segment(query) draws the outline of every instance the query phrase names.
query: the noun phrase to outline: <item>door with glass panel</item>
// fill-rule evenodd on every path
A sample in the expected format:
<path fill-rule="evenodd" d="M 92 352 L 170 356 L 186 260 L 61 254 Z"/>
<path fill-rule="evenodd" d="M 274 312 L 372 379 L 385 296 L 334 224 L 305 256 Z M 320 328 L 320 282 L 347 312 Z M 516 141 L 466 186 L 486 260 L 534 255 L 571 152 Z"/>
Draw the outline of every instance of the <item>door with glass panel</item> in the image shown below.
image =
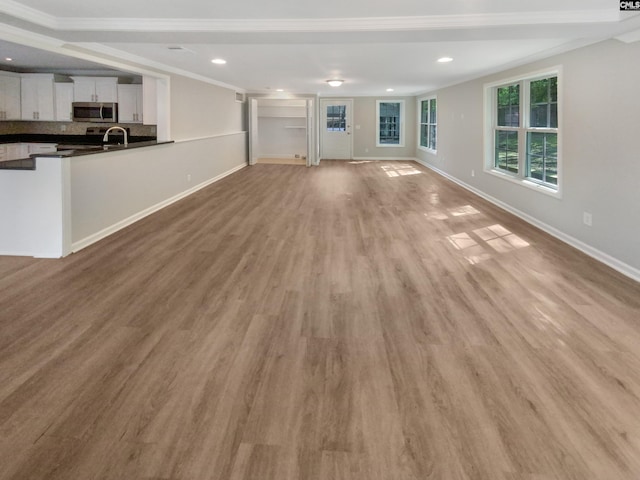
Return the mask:
<path fill-rule="evenodd" d="M 352 158 L 352 137 L 351 132 L 353 103 L 353 99 L 321 99 L 321 122 L 320 126 L 321 142 L 321 159 L 341 159 L 348 160 Z"/>

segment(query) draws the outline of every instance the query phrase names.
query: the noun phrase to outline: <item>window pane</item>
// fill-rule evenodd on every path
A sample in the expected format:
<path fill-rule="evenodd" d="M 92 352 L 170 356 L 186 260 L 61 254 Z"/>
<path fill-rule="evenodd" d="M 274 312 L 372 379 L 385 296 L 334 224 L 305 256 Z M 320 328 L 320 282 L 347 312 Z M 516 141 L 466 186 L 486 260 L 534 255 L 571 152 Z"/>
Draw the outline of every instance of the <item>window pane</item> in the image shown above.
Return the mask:
<path fill-rule="evenodd" d="M 557 103 L 555 103 L 550 105 L 550 127 L 553 128 L 558 128 L 558 122 L 557 107 Z"/>
<path fill-rule="evenodd" d="M 531 104 L 548 103 L 549 101 L 548 91 L 549 83 L 548 79 L 541 80 L 533 81 L 530 84 L 530 89 L 531 93 L 530 96 Z"/>
<path fill-rule="evenodd" d="M 530 127 L 557 128 L 557 77 L 550 77 L 550 78 L 538 80 L 530 82 Z"/>
<path fill-rule="evenodd" d="M 497 97 L 498 101 L 497 110 L 497 125 L 502 126 L 517 127 L 520 125 L 519 118 L 519 85 L 513 85 L 505 87 L 501 87 L 497 89 Z"/>
<path fill-rule="evenodd" d="M 430 123 L 437 123 L 437 115 L 436 100 L 435 98 L 430 100 L 430 119 L 431 117 Z"/>
<path fill-rule="evenodd" d="M 333 106 L 327 106 L 327 131 L 346 131 L 346 105 L 335 105 Z"/>
<path fill-rule="evenodd" d="M 550 101 L 552 102 L 556 102 L 558 101 L 557 92 L 557 77 L 553 77 L 549 79 L 550 81 Z"/>
<path fill-rule="evenodd" d="M 531 104 L 531 127 L 547 127 L 549 123 L 548 116 L 548 105 L 545 104 L 541 105 L 535 105 Z"/>
<path fill-rule="evenodd" d="M 502 131 L 498 130 L 496 133 L 494 167 L 513 173 L 518 173 L 518 132 Z"/>
<path fill-rule="evenodd" d="M 428 132 L 429 126 L 427 125 L 421 125 L 420 128 L 420 145 L 424 147 L 429 147 Z"/>
<path fill-rule="evenodd" d="M 380 118 L 379 116 L 379 128 L 380 132 L 379 143 L 387 145 L 400 145 L 400 103 L 396 102 L 381 102 L 379 105 Z"/>
<path fill-rule="evenodd" d="M 548 184 L 557 185 L 557 134 L 553 133 L 545 133 L 529 132 L 527 136 L 527 177 L 535 179 Z"/>
<path fill-rule="evenodd" d="M 436 125 L 431 125 L 429 128 L 429 148 L 436 150 L 436 137 L 437 133 L 436 129 Z"/>
<path fill-rule="evenodd" d="M 421 102 L 421 123 L 428 123 L 429 121 L 429 102 L 428 100 L 424 100 L 422 101 Z"/>

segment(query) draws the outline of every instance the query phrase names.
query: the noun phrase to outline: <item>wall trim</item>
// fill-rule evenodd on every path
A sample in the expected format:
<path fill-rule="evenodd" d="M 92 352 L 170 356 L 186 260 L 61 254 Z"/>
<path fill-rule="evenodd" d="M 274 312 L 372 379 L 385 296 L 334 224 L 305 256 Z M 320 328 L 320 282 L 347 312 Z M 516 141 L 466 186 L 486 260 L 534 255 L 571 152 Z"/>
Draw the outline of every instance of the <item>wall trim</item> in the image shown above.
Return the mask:
<path fill-rule="evenodd" d="M 519 210 L 500 200 L 470 185 L 426 162 L 416 158 L 417 162 L 429 169 L 484 199 L 510 213 L 580 251 L 626 276 L 640 283 L 640 270 L 567 234 L 556 228 L 551 226 L 528 214 Z"/>
<path fill-rule="evenodd" d="M 244 135 L 249 132 L 243 131 L 238 132 L 233 132 L 227 133 L 208 136 L 189 138 L 184 139 L 174 140 L 174 143 L 184 143 L 198 141 L 214 139 L 224 137 L 238 135 Z"/>
<path fill-rule="evenodd" d="M 257 158 L 275 159 L 279 158 L 294 159 L 298 158 L 299 159 L 304 159 L 305 155 L 307 154 L 301 155 L 299 154 L 285 153 L 281 154 L 259 154 L 258 153 Z M 298 155 L 298 157 L 295 156 Z"/>
<path fill-rule="evenodd" d="M 206 187 L 248 166 L 247 161 L 235 167 L 193 187 L 145 209 L 106 228 L 74 243 L 71 246 L 71 252 L 74 253 L 79 251 L 126 227 L 166 207 Z"/>

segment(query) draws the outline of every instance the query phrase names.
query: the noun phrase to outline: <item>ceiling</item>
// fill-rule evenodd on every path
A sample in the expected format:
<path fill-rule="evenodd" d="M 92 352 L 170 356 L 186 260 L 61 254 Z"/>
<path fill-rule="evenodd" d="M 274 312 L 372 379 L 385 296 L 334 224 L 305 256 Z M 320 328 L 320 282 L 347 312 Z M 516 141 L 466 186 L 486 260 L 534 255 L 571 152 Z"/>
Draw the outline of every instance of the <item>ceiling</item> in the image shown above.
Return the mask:
<path fill-rule="evenodd" d="M 3 58 L 12 46 L 12 63 L 0 58 L 0 68 L 27 69 L 96 69 L 100 66 L 86 60 L 88 52 L 155 69 L 184 74 L 251 92 L 316 93 L 322 95 L 412 95 L 440 88 L 601 40 L 618 37 L 637 40 L 640 29 L 640 15 L 619 11 L 618 3 L 611 0 L 538 0 L 531 2 L 508 0 L 325 0 L 311 3 L 299 0 L 237 0 L 230 2 L 203 0 L 182 0 L 178 2 L 159 2 L 155 0 L 85 0 L 78 2 L 59 0 L 0 0 L 0 46 Z M 29 37 L 56 45 L 55 53 L 14 45 Z M 346 82 L 338 89 L 325 84 L 329 78 L 341 78 Z M 67 52 L 74 55 L 84 51 L 85 61 L 58 54 Z M 226 58 L 226 65 L 212 65 L 212 58 Z M 453 57 L 450 63 L 437 63 L 442 56 Z"/>

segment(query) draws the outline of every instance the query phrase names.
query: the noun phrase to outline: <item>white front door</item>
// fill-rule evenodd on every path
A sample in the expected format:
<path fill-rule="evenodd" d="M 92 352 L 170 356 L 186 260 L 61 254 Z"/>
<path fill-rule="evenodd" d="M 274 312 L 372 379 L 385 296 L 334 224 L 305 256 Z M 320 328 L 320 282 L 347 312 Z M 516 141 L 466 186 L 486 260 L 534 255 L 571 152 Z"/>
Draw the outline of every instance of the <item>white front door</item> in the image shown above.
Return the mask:
<path fill-rule="evenodd" d="M 321 122 L 320 126 L 321 144 L 321 159 L 343 159 L 350 160 L 352 157 L 352 137 L 351 132 L 353 103 L 353 99 L 321 99 L 320 103 L 321 107 Z"/>

